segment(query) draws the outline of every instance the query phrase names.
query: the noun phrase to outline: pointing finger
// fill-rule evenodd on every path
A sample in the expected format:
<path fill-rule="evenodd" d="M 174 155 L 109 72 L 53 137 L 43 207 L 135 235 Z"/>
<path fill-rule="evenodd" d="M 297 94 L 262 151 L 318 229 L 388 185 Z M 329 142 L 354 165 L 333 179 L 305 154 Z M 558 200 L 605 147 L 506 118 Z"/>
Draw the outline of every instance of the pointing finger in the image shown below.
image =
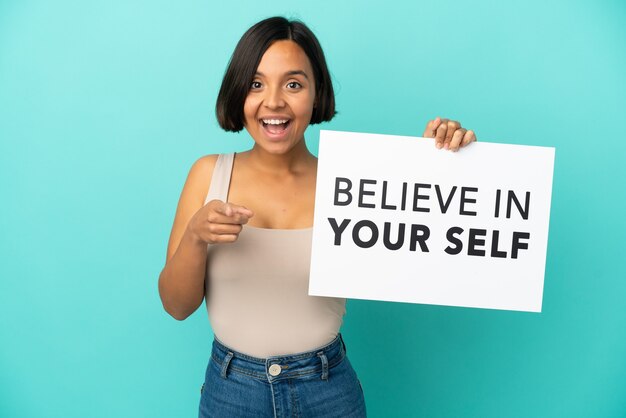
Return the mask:
<path fill-rule="evenodd" d="M 247 223 L 250 217 L 243 214 L 235 213 L 231 216 L 227 216 L 216 211 L 210 211 L 207 216 L 207 220 L 212 224 L 230 224 L 232 225 L 237 224 L 242 225 Z"/>
<path fill-rule="evenodd" d="M 235 212 L 230 218 L 232 221 L 232 223 L 242 224 L 246 224 L 248 221 L 250 217 L 252 217 L 251 211 L 247 210 L 249 211 L 245 213 L 237 212 Z"/>
<path fill-rule="evenodd" d="M 231 204 L 224 202 L 218 202 L 222 204 L 218 204 L 214 207 L 214 211 L 219 214 L 229 217 L 232 215 L 233 211 Z"/>
<path fill-rule="evenodd" d="M 234 212 L 248 218 L 252 217 L 254 215 L 253 211 L 243 206 L 236 205 L 232 205 Z"/>
<path fill-rule="evenodd" d="M 221 204 L 216 205 L 214 209 L 215 213 L 222 216 L 217 217 L 211 222 L 238 223 L 247 222 L 247 219 L 253 216 L 253 212 L 249 209 L 242 206 L 236 205 L 231 203 L 221 202 Z"/>

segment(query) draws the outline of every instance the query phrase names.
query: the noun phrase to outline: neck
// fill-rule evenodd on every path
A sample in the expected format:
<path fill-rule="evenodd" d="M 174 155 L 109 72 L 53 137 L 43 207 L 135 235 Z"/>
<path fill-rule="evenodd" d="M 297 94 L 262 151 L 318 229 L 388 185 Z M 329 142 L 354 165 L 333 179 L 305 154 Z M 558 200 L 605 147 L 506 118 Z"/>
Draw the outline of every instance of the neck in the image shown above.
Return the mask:
<path fill-rule="evenodd" d="M 248 154 L 251 161 L 258 168 L 264 171 L 278 174 L 285 173 L 294 173 L 301 172 L 312 163 L 316 162 L 316 158 L 309 151 L 303 138 L 296 146 L 284 154 L 272 154 L 255 144 Z"/>

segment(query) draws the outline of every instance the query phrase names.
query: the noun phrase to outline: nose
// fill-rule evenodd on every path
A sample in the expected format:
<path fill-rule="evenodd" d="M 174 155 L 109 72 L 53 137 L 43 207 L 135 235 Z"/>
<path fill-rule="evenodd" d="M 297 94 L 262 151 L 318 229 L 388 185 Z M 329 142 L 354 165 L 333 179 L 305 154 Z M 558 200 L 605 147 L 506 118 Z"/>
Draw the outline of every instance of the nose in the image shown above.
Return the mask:
<path fill-rule="evenodd" d="M 276 109 L 284 107 L 285 105 L 283 94 L 280 87 L 276 86 L 278 87 L 274 87 L 266 89 L 266 94 L 264 98 L 264 104 L 266 108 L 272 109 Z"/>

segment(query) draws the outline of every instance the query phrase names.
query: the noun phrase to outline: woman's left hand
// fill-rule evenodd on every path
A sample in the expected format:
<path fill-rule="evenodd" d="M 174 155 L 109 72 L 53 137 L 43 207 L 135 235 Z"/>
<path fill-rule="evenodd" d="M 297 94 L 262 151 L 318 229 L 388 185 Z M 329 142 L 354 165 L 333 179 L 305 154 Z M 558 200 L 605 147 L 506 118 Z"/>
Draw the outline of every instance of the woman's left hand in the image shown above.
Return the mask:
<path fill-rule="evenodd" d="M 438 149 L 442 148 L 453 151 L 458 151 L 459 148 L 467 145 L 476 140 L 476 136 L 473 131 L 463 128 L 459 122 L 438 117 L 428 122 L 424 132 L 423 137 L 436 139 L 435 144 Z"/>

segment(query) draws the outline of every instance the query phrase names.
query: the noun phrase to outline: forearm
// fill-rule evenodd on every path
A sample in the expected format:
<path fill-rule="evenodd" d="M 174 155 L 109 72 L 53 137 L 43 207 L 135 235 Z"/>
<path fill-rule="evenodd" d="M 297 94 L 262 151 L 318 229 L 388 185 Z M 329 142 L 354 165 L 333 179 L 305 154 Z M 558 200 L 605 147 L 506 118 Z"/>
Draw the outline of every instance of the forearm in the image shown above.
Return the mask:
<path fill-rule="evenodd" d="M 165 310 L 176 319 L 183 320 L 193 313 L 201 305 L 204 295 L 204 281 L 206 269 L 207 244 L 193 237 L 191 233 L 186 231 L 174 255 L 168 260 L 159 277 L 159 292 Z"/>

